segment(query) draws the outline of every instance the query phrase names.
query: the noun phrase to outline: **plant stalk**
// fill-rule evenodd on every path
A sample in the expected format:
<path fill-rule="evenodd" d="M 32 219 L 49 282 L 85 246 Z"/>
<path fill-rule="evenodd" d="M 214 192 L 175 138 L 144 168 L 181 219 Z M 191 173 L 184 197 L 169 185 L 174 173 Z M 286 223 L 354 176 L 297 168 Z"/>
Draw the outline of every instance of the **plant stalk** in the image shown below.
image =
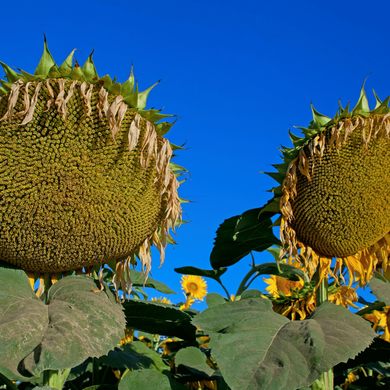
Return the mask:
<path fill-rule="evenodd" d="M 61 390 L 71 370 L 70 367 L 69 369 L 59 370 L 46 370 L 42 372 L 42 385 L 45 386 L 51 387 L 55 389 Z"/>
<path fill-rule="evenodd" d="M 317 286 L 316 295 L 316 307 L 319 307 L 322 302 L 328 301 L 328 277 L 323 278 L 320 283 L 321 275 L 321 259 L 319 259 L 319 263 L 314 277 Z M 333 390 L 334 386 L 333 369 L 330 369 L 329 371 L 322 374 L 312 385 L 312 390 Z"/>

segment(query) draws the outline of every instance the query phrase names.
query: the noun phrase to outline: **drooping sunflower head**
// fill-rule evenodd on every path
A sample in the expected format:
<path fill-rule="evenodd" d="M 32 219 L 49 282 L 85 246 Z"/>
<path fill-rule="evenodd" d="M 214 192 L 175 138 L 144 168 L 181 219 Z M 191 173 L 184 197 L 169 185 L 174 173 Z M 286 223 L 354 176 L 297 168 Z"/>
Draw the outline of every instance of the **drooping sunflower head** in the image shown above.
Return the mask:
<path fill-rule="evenodd" d="M 292 256 L 303 256 L 308 260 L 312 253 L 326 259 L 337 258 L 336 267 L 339 271 L 344 263 L 363 285 L 372 275 L 375 268 L 387 269 L 387 257 L 390 252 L 390 164 L 390 111 L 388 107 L 389 97 L 382 103 L 375 93 L 376 105 L 374 109 L 370 110 L 363 83 L 359 100 L 355 108 L 349 112 L 349 103 L 345 109 L 340 105 L 333 120 L 317 112 L 312 105 L 313 119 L 308 128 L 300 128 L 305 136 L 301 138 L 290 133 L 294 148 L 282 148 L 284 164 L 275 165 L 278 173 L 268 173 L 281 184 L 273 189 L 274 197 L 264 209 L 280 214 L 280 237 L 285 252 Z"/>
<path fill-rule="evenodd" d="M 108 76 L 98 76 L 91 54 L 82 67 L 73 62 L 73 51 L 62 65 L 58 66 L 49 52 L 45 38 L 43 55 L 33 75 L 21 70 L 17 72 L 2 62 L 7 81 L 1 81 L 0 96 L 0 213 L 0 258 L 27 270 L 41 273 L 58 272 L 110 262 L 117 261 L 118 283 L 125 281 L 124 274 L 129 275 L 127 258 L 137 253 L 147 276 L 151 267 L 150 248 L 153 244 L 160 250 L 162 263 L 167 242 L 172 241 L 169 230 L 181 223 L 181 206 L 177 191 L 179 183 L 176 177 L 177 166 L 170 162 L 175 146 L 163 137 L 173 124 L 160 121 L 173 115 L 164 115 L 158 110 L 145 110 L 148 95 L 153 86 L 140 93 L 132 71 L 129 79 L 122 84 Z"/>
<path fill-rule="evenodd" d="M 188 296 L 196 299 L 203 300 L 207 293 L 207 283 L 202 277 L 193 275 L 183 275 L 182 278 L 181 282 L 182 288 L 186 294 Z"/>
<path fill-rule="evenodd" d="M 306 283 L 302 280 L 296 281 L 292 281 L 279 276 L 272 275 L 270 278 L 263 278 L 264 282 L 268 285 L 265 290 L 268 293 L 264 296 L 273 302 L 273 310 L 278 313 L 283 315 L 293 320 L 297 319 L 302 320 L 312 313 L 316 306 L 316 289 L 317 291 L 316 281 L 312 280 L 310 283 Z M 347 286 L 339 286 L 333 281 L 328 288 L 328 300 L 333 303 L 347 307 L 359 308 L 354 304 L 358 299 L 355 288 Z M 306 270 L 304 266 L 301 262 L 299 258 L 288 257 L 281 260 L 282 263 L 291 265 L 302 270 Z M 321 267 L 320 270 L 323 275 L 329 273 L 333 275 L 328 264 L 325 262 L 321 264 L 316 264 L 317 267 Z M 313 258 L 313 262 L 317 261 Z"/>

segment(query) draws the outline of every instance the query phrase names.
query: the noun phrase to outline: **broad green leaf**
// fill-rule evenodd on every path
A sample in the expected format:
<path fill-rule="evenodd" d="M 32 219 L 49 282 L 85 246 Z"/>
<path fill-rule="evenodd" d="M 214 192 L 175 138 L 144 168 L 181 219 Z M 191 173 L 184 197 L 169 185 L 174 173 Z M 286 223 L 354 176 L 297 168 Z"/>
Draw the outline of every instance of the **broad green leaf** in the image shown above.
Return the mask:
<path fill-rule="evenodd" d="M 207 357 L 199 348 L 193 347 L 188 347 L 180 350 L 176 353 L 175 358 L 175 366 L 183 365 L 193 373 L 199 375 L 210 377 L 215 371 L 206 363 Z"/>
<path fill-rule="evenodd" d="M 53 388 L 48 386 L 37 386 L 32 389 L 33 390 L 57 390 Z"/>
<path fill-rule="evenodd" d="M 208 307 L 210 307 L 226 303 L 227 301 L 224 297 L 219 294 L 215 293 L 208 293 L 206 297 L 206 303 Z"/>
<path fill-rule="evenodd" d="M 222 268 L 210 270 L 206 270 L 191 266 L 184 266 L 186 267 L 175 268 L 174 271 L 180 274 L 191 275 L 206 277 L 211 278 L 218 281 L 221 275 L 222 276 L 227 270 L 227 268 Z"/>
<path fill-rule="evenodd" d="M 77 366 L 72 368 L 67 379 L 67 381 L 71 381 L 78 378 L 82 375 L 86 373 L 91 373 L 92 375 L 93 369 L 93 362 L 92 358 L 89 358 L 86 360 L 81 364 Z"/>
<path fill-rule="evenodd" d="M 259 290 L 254 289 L 250 289 L 244 291 L 241 296 L 241 299 L 258 298 L 263 298 L 263 293 Z"/>
<path fill-rule="evenodd" d="M 390 283 L 388 283 L 384 282 L 377 278 L 372 278 L 369 285 L 372 290 L 372 292 L 376 297 L 379 300 L 383 302 L 387 305 L 390 305 Z"/>
<path fill-rule="evenodd" d="M 236 263 L 252 251 L 262 251 L 274 245 L 280 245 L 280 242 L 274 235 L 271 228 L 272 222 L 270 218 L 273 214 L 268 212 L 259 213 L 262 208 L 245 211 L 242 215 L 229 218 L 222 223 L 218 229 L 210 259 L 211 266 L 215 269 L 232 265 Z"/>
<path fill-rule="evenodd" d="M 115 385 L 101 384 L 99 385 L 95 385 L 84 388 L 82 389 L 85 390 L 116 390 L 119 388 Z"/>
<path fill-rule="evenodd" d="M 123 377 L 119 384 L 118 390 L 141 389 L 156 389 L 161 390 L 184 389 L 188 389 L 178 384 L 176 388 L 172 386 L 169 376 L 163 374 L 151 369 L 145 369 L 133 371 L 129 373 Z"/>
<path fill-rule="evenodd" d="M 342 307 L 326 301 L 315 310 L 310 318 L 302 321 L 291 321 L 273 311 L 271 302 L 265 299 L 251 298 L 212 307 L 195 317 L 193 323 L 210 335 L 212 353 L 228 385 L 233 389 L 292 390 L 311 385 L 321 374 L 340 362 L 352 358 L 370 344 L 375 335 L 369 323 Z"/>
<path fill-rule="evenodd" d="M 90 290 L 98 288 L 95 282 L 91 277 L 81 276 L 69 276 L 60 280 L 52 286 L 48 292 L 47 305 L 37 298 L 32 290 L 28 279 L 24 271 L 9 267 L 1 267 L 0 280 L 0 348 L 2 355 L 0 366 L 0 371 L 11 379 L 18 379 L 25 380 L 29 376 L 39 376 L 43 370 L 51 369 L 55 370 L 75 367 L 83 362 L 89 357 L 100 356 L 106 353 L 119 342 L 125 326 L 125 318 L 120 305 L 116 303 L 114 295 L 109 291 L 103 291 L 96 293 Z"/>
<path fill-rule="evenodd" d="M 126 368 L 131 370 L 146 369 L 153 369 L 161 372 L 170 370 L 170 367 L 165 364 L 158 353 L 149 348 L 141 341 L 133 341 L 123 345 L 121 348 L 116 348 L 112 351 L 109 352 L 107 356 L 103 356 L 98 360 L 109 367 L 119 369 Z"/>
<path fill-rule="evenodd" d="M 157 334 L 186 339 L 191 339 L 195 337 L 196 328 L 191 323 L 191 317 L 185 312 L 171 305 L 150 301 L 128 300 L 122 304 L 125 310 L 127 325 L 129 327 L 149 333 L 153 334 Z"/>
<path fill-rule="evenodd" d="M 9 265 L 5 263 L 1 263 L 0 271 L 0 347 L 2 358 L 0 361 L 0 372 L 10 379 L 13 380 L 29 381 L 33 375 L 25 370 L 18 370 L 18 366 L 25 356 L 29 355 L 36 347 L 40 342 L 43 334 L 48 324 L 47 315 L 47 308 L 36 296 L 31 288 L 29 280 L 25 272 Z"/>

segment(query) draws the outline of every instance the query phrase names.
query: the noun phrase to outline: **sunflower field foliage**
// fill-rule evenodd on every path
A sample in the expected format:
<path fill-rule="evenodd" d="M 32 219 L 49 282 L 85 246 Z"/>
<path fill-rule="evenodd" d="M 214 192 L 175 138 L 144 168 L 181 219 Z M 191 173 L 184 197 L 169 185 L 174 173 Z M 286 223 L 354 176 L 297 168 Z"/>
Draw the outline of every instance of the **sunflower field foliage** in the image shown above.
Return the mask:
<path fill-rule="evenodd" d="M 174 150 L 184 148 L 170 143 L 165 136 L 175 122 L 160 122 L 171 116 L 154 109 L 146 110 L 146 99 L 152 87 L 140 93 L 132 71 L 126 83 L 98 75 L 91 55 L 81 68 L 72 54 L 58 67 L 44 41 L 44 53 L 34 74 L 15 70 L 0 61 L 7 77 L 0 88 L 0 258 L 0 388 L 12 390 L 169 390 L 303 390 L 390 389 L 390 240 L 387 213 L 390 196 L 388 189 L 390 120 L 389 97 L 383 102 L 376 96 L 377 106 L 370 111 L 363 87 L 356 108 L 340 107 L 332 120 L 313 109 L 313 120 L 308 128 L 301 128 L 304 138 L 290 134 L 295 148 L 282 148 L 284 163 L 275 166 L 277 172 L 269 173 L 280 185 L 271 190 L 274 196 L 265 206 L 226 219 L 217 230 L 208 270 L 188 265 L 174 269 L 181 277 L 183 300 L 173 304 L 169 295 L 175 293 L 168 285 L 150 277 L 152 245 L 160 252 L 160 264 L 164 261 L 166 245 L 176 243 L 171 234 L 182 222 L 181 204 L 187 202 L 178 196 L 179 178 L 188 171 L 171 161 Z M 244 278 L 231 287 L 224 284 L 224 276 L 237 263 L 248 270 Z M 370 290 L 377 300 L 368 303 L 361 295 L 362 287 Z M 207 291 L 215 281 L 222 287 L 223 295 Z M 205 300 L 206 310 L 197 311 L 197 303 Z M 261 278 L 266 283 L 265 289 L 255 288 Z M 256 252 L 262 252 L 267 261 L 258 261 Z"/>

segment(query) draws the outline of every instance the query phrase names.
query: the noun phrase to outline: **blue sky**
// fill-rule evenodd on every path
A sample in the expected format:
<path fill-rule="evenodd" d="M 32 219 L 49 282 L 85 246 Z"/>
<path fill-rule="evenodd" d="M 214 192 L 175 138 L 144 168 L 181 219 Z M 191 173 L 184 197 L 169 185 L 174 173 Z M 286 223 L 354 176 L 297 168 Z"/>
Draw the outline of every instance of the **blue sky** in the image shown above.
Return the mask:
<path fill-rule="evenodd" d="M 280 163 L 278 146 L 292 146 L 287 132 L 295 126 L 307 126 L 311 118 L 310 101 L 323 114 L 333 117 L 338 107 L 338 102 L 356 104 L 363 80 L 372 72 L 366 84 L 369 100 L 373 104 L 372 87 L 382 100 L 389 94 L 388 16 L 390 9 L 388 1 L 377 1 L 372 5 L 362 1 L 312 1 L 304 0 L 260 1 L 204 1 L 186 0 L 114 1 L 98 0 L 69 3 L 24 0 L 16 2 L 2 2 L 2 44 L 0 60 L 33 73 L 42 53 L 43 41 L 41 30 L 45 32 L 51 52 L 57 63 L 61 63 L 74 48 L 79 48 L 75 58 L 82 65 L 94 47 L 94 59 L 100 77 L 108 73 L 123 82 L 129 77 L 132 60 L 141 91 L 161 79 L 165 80 L 150 93 L 148 107 L 164 108 L 164 112 L 181 116 L 167 137 L 177 145 L 186 142 L 188 150 L 180 151 L 174 161 L 191 171 L 191 176 L 180 189 L 180 196 L 195 202 L 184 206 L 185 219 L 192 222 L 178 229 L 178 245 L 168 251 L 164 266 L 158 270 L 158 255 L 154 260 L 153 277 L 180 293 L 180 277 L 172 268 L 188 265 L 210 269 L 209 260 L 216 229 L 223 220 L 264 204 L 271 196 L 265 191 L 277 185 L 272 179 L 258 171 L 272 171 L 271 164 Z M 223 276 L 232 294 L 248 269 L 249 259 L 244 259 Z M 256 262 L 272 261 L 271 255 L 255 253 Z M 215 282 L 209 281 L 209 291 L 224 293 Z M 169 297 L 175 302 L 182 299 L 182 294 Z"/>

